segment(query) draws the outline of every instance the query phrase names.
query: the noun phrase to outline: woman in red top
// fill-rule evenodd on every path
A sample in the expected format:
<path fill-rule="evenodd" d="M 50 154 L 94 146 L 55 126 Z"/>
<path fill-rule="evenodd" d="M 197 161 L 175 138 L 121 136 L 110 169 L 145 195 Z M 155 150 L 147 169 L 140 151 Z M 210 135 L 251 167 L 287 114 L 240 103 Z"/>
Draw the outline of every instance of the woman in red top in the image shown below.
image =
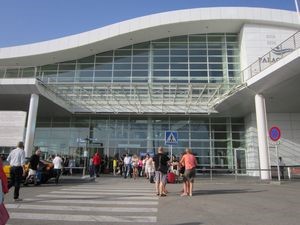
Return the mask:
<path fill-rule="evenodd" d="M 96 177 L 99 177 L 100 175 L 101 158 L 100 154 L 98 153 L 100 152 L 96 152 L 92 160 L 93 161 L 93 165 L 95 170 Z"/>
<path fill-rule="evenodd" d="M 184 154 L 180 161 L 181 166 L 185 166 L 185 170 L 183 178 L 184 178 L 184 184 L 183 193 L 180 195 L 183 196 L 192 196 L 194 178 L 196 174 L 196 170 L 197 162 L 196 158 L 192 153 L 191 149 L 187 148 L 186 148 L 185 152 L 187 153 L 185 154 Z"/>
<path fill-rule="evenodd" d="M 9 193 L 8 192 L 8 183 L 7 178 L 4 172 L 3 167 L 2 160 L 0 157 L 0 178 L 2 185 L 2 190 L 3 194 Z M 2 200 L 3 199 L 0 199 L 0 205 Z"/>

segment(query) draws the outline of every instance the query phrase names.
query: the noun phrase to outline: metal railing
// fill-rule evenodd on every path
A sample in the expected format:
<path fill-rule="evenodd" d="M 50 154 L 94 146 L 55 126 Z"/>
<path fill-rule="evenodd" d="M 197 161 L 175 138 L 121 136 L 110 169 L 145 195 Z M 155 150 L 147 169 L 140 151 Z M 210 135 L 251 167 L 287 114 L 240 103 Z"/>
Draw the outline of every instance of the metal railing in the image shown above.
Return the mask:
<path fill-rule="evenodd" d="M 232 87 L 226 92 L 218 98 L 211 102 L 210 106 L 213 108 L 220 103 L 225 99 L 240 91 L 240 90 L 246 86 L 246 81 L 263 71 L 280 60 L 284 58 L 296 50 L 300 48 L 300 30 L 285 40 L 278 45 L 270 51 L 261 57 L 253 63 L 243 70 L 241 71 L 240 75 L 240 79 L 241 83 L 237 84 Z"/>
<path fill-rule="evenodd" d="M 241 72 L 241 77 L 242 83 L 246 82 L 249 79 L 266 69 L 272 65 L 290 54 L 296 50 L 300 47 L 300 31 L 298 31 L 290 37 L 285 40 L 278 45 L 270 51 L 261 57 L 259 57 L 256 61 L 246 68 Z"/>
<path fill-rule="evenodd" d="M 300 166 L 283 166 L 284 175 L 280 174 L 279 177 L 277 171 L 277 166 L 271 166 L 271 169 L 261 169 L 257 168 L 253 169 L 245 168 L 238 169 L 234 168 L 209 168 L 201 169 L 197 168 L 196 173 L 197 171 L 197 178 L 202 179 L 214 181 L 213 180 L 234 181 L 240 181 L 259 182 L 263 181 L 263 182 L 267 181 L 271 182 L 272 181 L 277 182 L 296 181 L 300 181 Z M 260 173 L 267 171 L 270 173 L 270 180 L 261 180 Z"/>

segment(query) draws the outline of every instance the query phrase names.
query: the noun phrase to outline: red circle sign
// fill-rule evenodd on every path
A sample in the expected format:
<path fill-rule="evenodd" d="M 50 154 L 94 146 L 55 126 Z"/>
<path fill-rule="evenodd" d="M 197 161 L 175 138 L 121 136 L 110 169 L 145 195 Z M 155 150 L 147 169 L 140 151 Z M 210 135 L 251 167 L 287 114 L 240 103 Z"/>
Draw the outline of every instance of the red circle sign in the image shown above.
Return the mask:
<path fill-rule="evenodd" d="M 269 131 L 269 136 L 272 141 L 277 141 L 279 140 L 281 136 L 281 132 L 279 128 L 275 126 L 273 127 L 271 127 Z"/>

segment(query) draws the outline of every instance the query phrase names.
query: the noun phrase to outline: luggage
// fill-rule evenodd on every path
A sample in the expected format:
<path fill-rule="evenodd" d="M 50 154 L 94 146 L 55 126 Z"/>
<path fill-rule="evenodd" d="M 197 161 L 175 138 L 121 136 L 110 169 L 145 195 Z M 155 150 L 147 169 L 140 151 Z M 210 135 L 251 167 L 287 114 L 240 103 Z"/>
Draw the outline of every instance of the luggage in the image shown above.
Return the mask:
<path fill-rule="evenodd" d="M 95 173 L 94 166 L 89 166 L 89 173 L 90 177 L 94 177 L 95 175 Z"/>
<path fill-rule="evenodd" d="M 149 179 L 150 183 L 155 183 L 154 179 L 154 175 L 151 175 Z"/>
<path fill-rule="evenodd" d="M 173 172 L 169 172 L 167 175 L 167 179 L 168 183 L 175 183 L 176 178 L 174 173 Z"/>

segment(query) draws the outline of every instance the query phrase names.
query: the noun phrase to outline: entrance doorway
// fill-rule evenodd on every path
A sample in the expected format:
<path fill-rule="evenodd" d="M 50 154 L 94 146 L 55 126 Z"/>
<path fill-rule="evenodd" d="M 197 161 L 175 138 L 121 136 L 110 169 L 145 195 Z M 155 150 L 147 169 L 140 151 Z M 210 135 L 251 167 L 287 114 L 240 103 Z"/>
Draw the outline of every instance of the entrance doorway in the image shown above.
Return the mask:
<path fill-rule="evenodd" d="M 241 148 L 236 148 L 238 149 L 234 149 L 235 164 L 236 174 L 246 174 L 246 150 Z"/>

